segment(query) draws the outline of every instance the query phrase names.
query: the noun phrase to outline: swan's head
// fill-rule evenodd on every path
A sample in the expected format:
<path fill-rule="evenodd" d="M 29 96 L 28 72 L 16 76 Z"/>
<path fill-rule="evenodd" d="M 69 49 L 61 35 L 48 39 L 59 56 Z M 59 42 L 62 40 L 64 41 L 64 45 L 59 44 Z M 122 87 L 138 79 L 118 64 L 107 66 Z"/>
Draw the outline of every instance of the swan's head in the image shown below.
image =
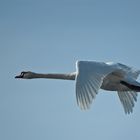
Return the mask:
<path fill-rule="evenodd" d="M 21 72 L 21 74 L 14 77 L 16 78 L 27 79 L 32 79 L 34 74 L 33 72 L 28 71 L 25 71 Z"/>

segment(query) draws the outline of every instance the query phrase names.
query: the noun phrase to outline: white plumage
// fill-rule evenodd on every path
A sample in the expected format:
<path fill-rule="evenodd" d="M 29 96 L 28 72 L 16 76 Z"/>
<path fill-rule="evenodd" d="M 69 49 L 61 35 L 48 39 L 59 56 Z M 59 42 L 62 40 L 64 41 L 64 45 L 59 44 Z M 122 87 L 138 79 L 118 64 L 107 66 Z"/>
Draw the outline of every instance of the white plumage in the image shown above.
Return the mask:
<path fill-rule="evenodd" d="M 81 109 L 88 109 L 93 100 L 96 96 L 100 88 L 101 88 L 105 90 L 116 91 L 118 92 L 118 95 L 126 113 L 128 113 L 132 112 L 134 105 L 134 101 L 137 101 L 137 95 L 136 91 L 133 91 L 124 85 L 119 82 L 121 81 L 125 81 L 130 84 L 134 84 L 135 85 L 137 83 L 137 86 L 140 86 L 139 82 L 138 84 L 135 80 L 138 76 L 140 72 L 140 71 L 136 71 L 133 69 L 129 67 L 119 63 L 105 63 L 101 62 L 85 61 L 80 61 L 78 62 L 77 63 L 77 67 L 76 86 L 76 95 L 78 106 L 80 106 Z"/>
<path fill-rule="evenodd" d="M 78 106 L 82 109 L 86 109 L 90 108 L 90 106 L 93 100 L 96 96 L 97 95 L 100 88 L 106 90 L 113 91 L 117 91 L 120 100 L 123 106 L 125 113 L 130 113 L 133 111 L 134 103 L 137 99 L 137 92 L 140 92 L 140 84 L 136 80 L 138 76 L 140 73 L 140 71 L 127 66 L 120 63 L 107 62 L 107 63 L 103 62 L 89 61 L 77 61 L 76 64 L 76 72 L 67 74 L 40 74 L 32 72 L 22 72 L 21 75 L 15 77 L 18 78 L 28 79 L 37 78 L 50 78 L 57 79 L 72 80 L 76 80 L 76 97 Z"/>

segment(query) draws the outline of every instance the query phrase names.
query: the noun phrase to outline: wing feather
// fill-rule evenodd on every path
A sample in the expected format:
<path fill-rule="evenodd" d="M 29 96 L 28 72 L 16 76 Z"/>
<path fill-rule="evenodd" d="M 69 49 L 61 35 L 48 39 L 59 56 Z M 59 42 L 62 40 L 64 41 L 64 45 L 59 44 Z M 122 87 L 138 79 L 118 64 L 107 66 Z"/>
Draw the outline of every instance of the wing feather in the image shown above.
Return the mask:
<path fill-rule="evenodd" d="M 85 88 L 87 92 L 87 96 L 89 104 L 92 102 L 92 97 L 94 98 L 93 94 L 92 96 L 91 88 L 87 83 L 85 86 Z"/>
<path fill-rule="evenodd" d="M 137 96 L 138 96 L 137 92 L 133 91 L 128 91 L 129 95 L 130 93 L 131 95 L 132 96 L 134 101 L 136 102 L 137 100 Z"/>
<path fill-rule="evenodd" d="M 84 109 L 90 108 L 89 107 L 89 103 L 88 96 L 88 92 L 85 87 L 84 85 L 82 88 L 83 89 L 82 92 L 83 90 L 82 94 L 83 92 L 82 96 L 83 94 L 82 98 L 84 102 Z"/>
<path fill-rule="evenodd" d="M 88 80 L 86 87 L 89 93 L 88 93 L 90 100 L 90 102 L 92 102 L 92 98 L 95 98 L 96 95 L 95 92 L 91 91 L 93 90 L 92 86 Z"/>

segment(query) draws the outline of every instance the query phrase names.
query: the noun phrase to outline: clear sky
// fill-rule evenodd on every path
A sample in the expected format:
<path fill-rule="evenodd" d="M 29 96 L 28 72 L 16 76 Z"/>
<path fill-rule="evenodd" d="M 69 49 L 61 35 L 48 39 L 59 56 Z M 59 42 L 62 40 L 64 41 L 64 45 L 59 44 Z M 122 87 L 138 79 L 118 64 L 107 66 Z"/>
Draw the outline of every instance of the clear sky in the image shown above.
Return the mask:
<path fill-rule="evenodd" d="M 120 62 L 140 69 L 140 0 L 0 0 L 0 7 L 0 80 L 1 85 L 0 92 L 0 139 L 3 140 L 85 140 L 140 140 L 140 97 L 136 104 L 133 113 L 126 116 L 116 93 L 100 90 L 90 110 L 86 111 L 82 111 L 77 107 L 75 93 L 75 81 L 51 80 L 15 80 L 14 76 L 24 70 L 28 70 L 36 72 L 48 73 L 53 72 L 71 72 L 75 71 L 75 60 L 85 60 L 108 61 Z"/>

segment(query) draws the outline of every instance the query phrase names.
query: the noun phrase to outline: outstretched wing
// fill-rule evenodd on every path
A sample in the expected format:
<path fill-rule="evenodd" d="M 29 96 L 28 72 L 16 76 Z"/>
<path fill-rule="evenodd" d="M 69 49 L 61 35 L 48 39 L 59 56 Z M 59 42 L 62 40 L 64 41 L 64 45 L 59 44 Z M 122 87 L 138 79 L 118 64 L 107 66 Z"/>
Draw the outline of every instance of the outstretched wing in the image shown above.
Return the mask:
<path fill-rule="evenodd" d="M 140 83 L 135 80 L 138 78 L 138 77 L 140 73 L 140 71 L 139 70 L 135 70 L 131 68 L 130 71 L 129 69 L 127 75 L 129 76 L 124 78 L 127 78 L 122 80 L 124 81 L 121 81 L 121 85 L 122 84 L 128 88 L 127 91 L 118 91 L 118 95 L 122 105 L 126 114 L 132 113 L 133 112 L 133 108 L 136 101 L 137 101 L 137 97 L 138 95 L 136 91 L 140 91 Z"/>
<path fill-rule="evenodd" d="M 96 95 L 102 84 L 104 77 L 113 71 L 114 70 L 110 68 L 112 67 L 108 67 L 108 65 L 104 63 L 95 62 L 87 61 L 78 61 L 76 65 L 77 67 L 76 87 L 76 97 L 78 106 L 82 109 L 88 109 L 90 106 L 93 100 L 96 96 Z"/>
<path fill-rule="evenodd" d="M 118 91 L 118 95 L 121 102 L 123 106 L 124 110 L 126 114 L 129 113 L 127 114 L 132 113 L 134 105 L 134 102 L 137 101 L 137 96 L 138 94 L 134 91 Z"/>
<path fill-rule="evenodd" d="M 140 91 L 140 83 L 139 83 L 133 79 L 138 77 L 136 75 L 135 77 L 126 79 L 126 81 L 124 80 L 125 81 L 121 81 L 121 85 L 122 84 L 127 87 L 127 91 L 118 91 L 118 95 L 121 102 L 123 106 L 124 110 L 126 114 L 132 113 L 134 105 L 134 104 L 137 100 L 137 97 L 138 95 L 136 91 Z"/>

